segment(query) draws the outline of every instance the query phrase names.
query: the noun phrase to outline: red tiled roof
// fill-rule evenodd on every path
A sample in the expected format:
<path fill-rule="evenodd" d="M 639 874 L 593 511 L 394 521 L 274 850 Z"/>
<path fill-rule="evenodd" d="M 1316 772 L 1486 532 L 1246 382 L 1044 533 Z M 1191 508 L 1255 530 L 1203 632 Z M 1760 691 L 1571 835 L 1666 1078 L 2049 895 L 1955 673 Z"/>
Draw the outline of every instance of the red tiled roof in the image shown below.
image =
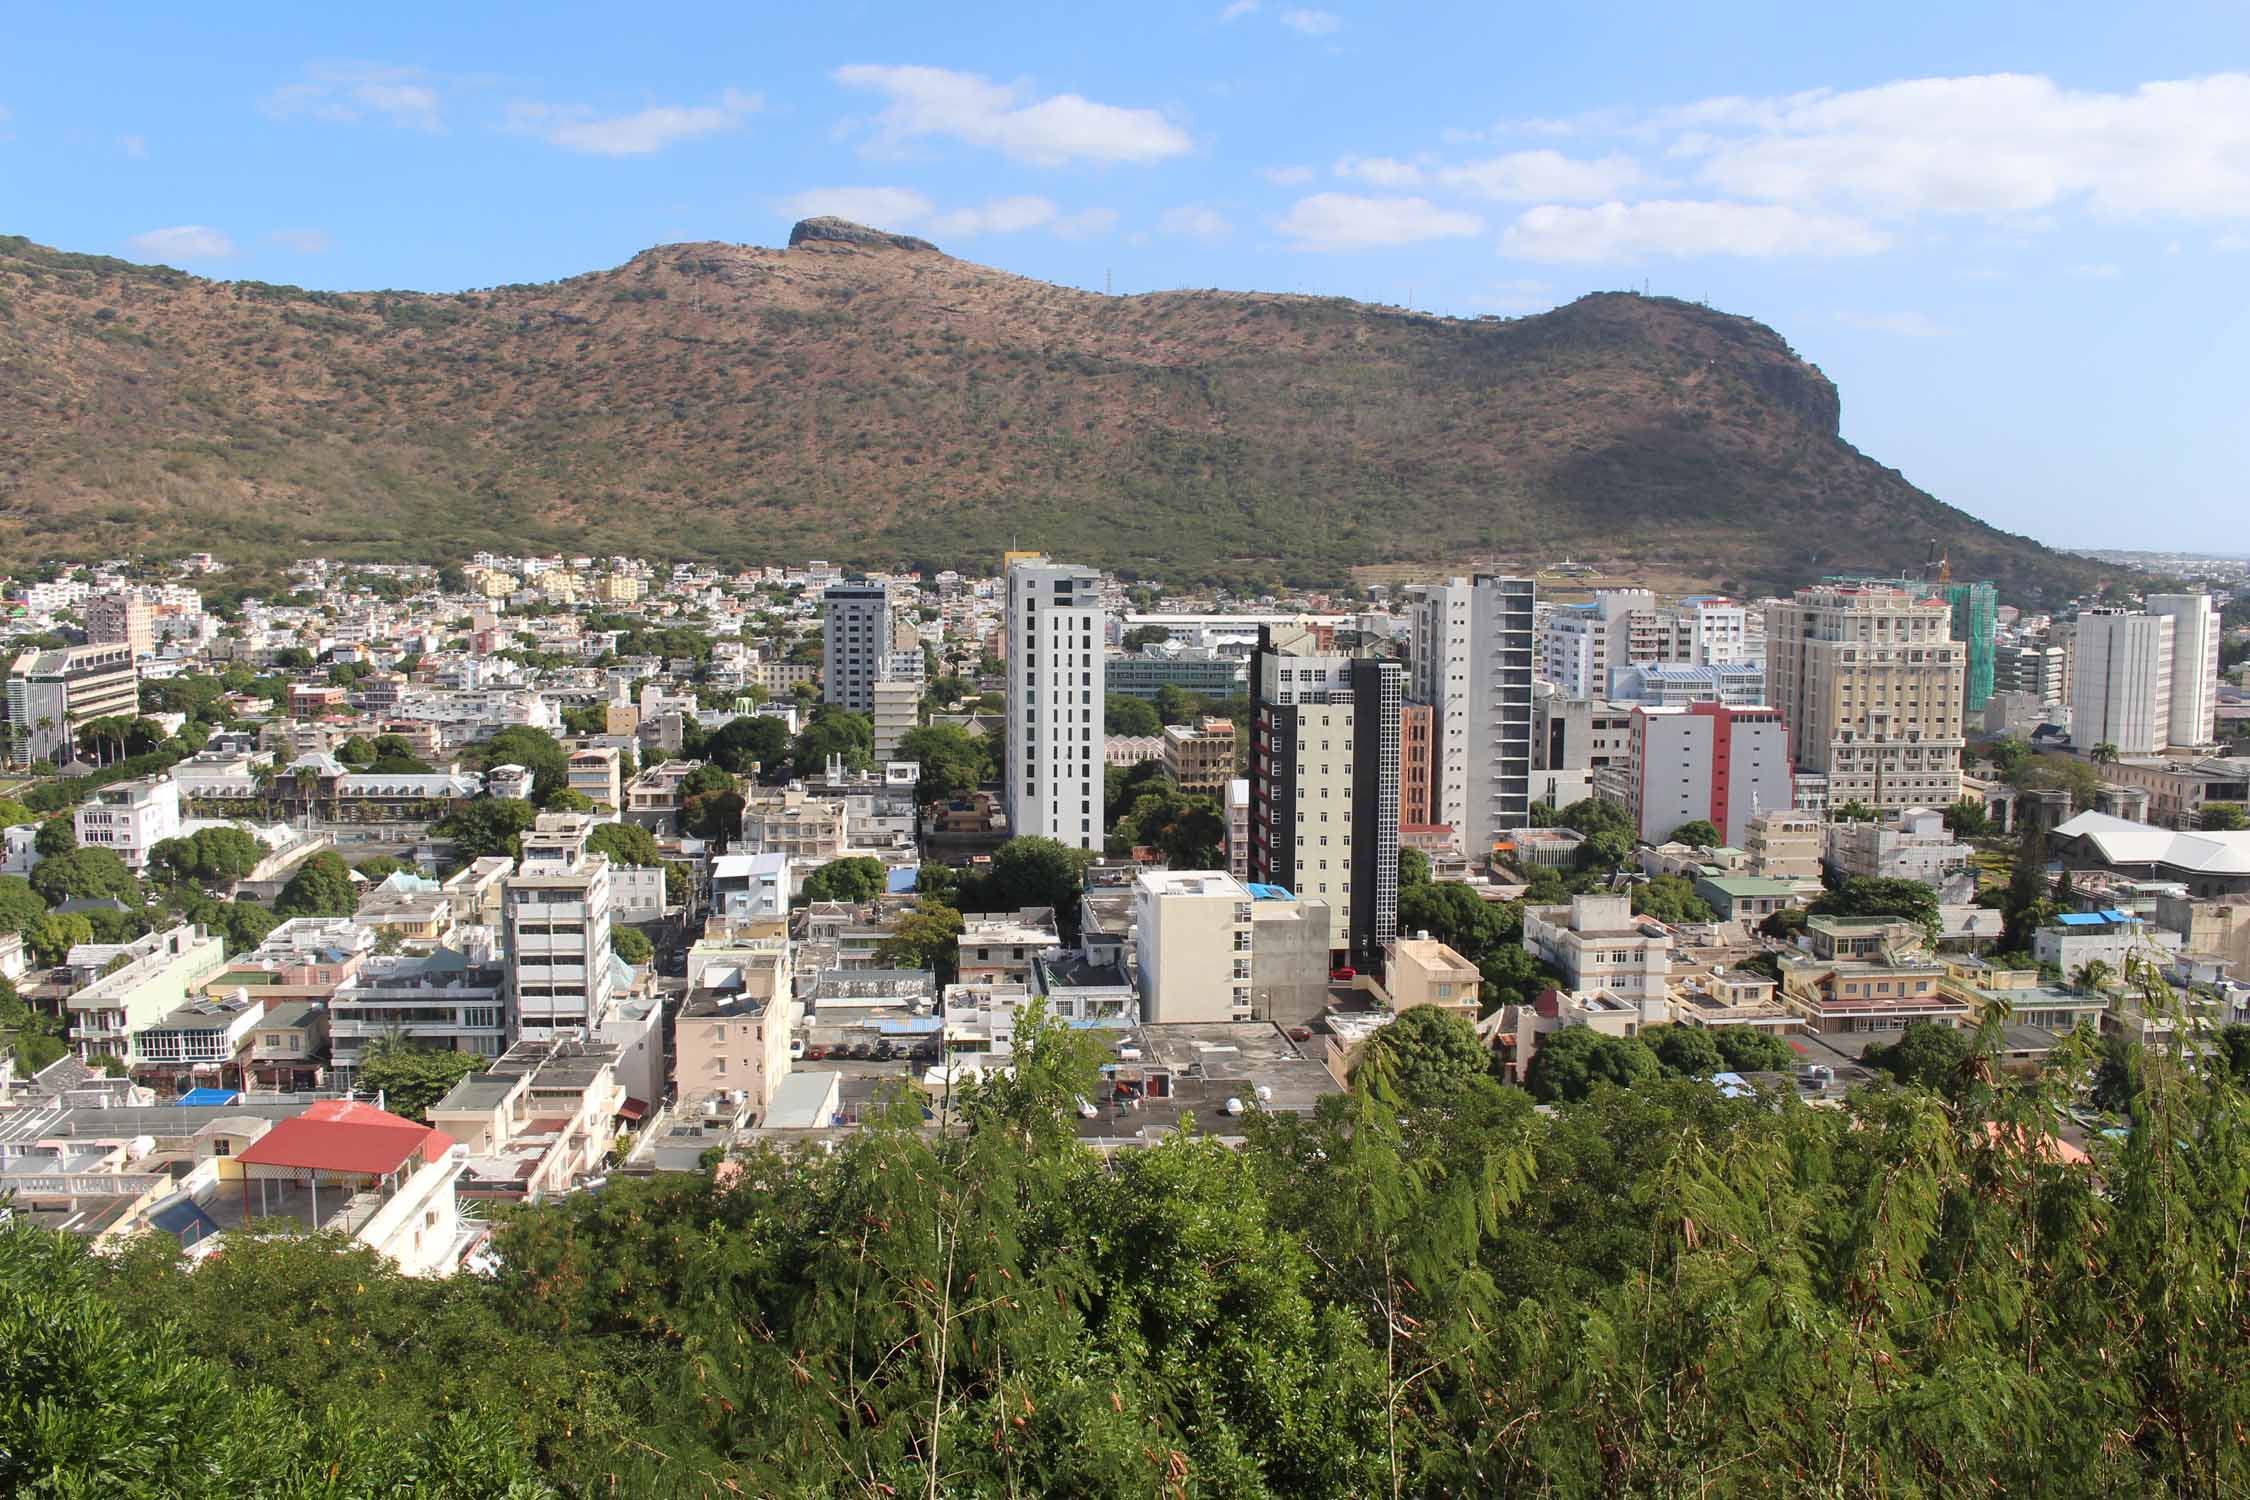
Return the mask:
<path fill-rule="evenodd" d="M 280 1122 L 235 1158 L 247 1164 L 369 1175 L 391 1174 L 418 1157 L 428 1161 L 442 1155 L 457 1143 L 450 1136 L 359 1101 L 324 1100 L 312 1105 L 304 1114 Z"/>

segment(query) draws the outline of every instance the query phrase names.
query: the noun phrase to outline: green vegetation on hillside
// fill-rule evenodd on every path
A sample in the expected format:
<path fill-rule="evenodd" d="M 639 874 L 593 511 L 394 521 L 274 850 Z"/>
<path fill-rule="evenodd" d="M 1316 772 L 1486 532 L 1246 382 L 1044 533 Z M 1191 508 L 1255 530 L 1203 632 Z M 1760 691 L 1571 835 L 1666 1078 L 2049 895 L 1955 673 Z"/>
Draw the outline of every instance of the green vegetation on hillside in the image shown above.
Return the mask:
<path fill-rule="evenodd" d="M 302 554 L 450 562 L 486 545 L 766 560 L 820 553 L 843 561 L 985 566 L 1013 538 L 1074 559 L 1180 577 L 1334 582 L 1349 565 L 1556 557 L 1691 573 L 1742 591 L 1791 585 L 1828 571 L 1917 566 L 1936 537 L 1960 573 L 1997 578 L 2016 598 L 2092 584 L 2095 566 L 1998 532 L 1922 493 L 1839 440 L 1837 391 L 1768 327 L 1681 301 L 1603 293 L 1533 318 L 1453 320 L 1331 299 L 1209 291 L 1103 298 L 904 248 L 662 246 L 614 269 L 552 284 L 453 294 L 335 293 L 200 278 L 0 240 L 0 413 L 21 457 L 0 545 L 29 557 L 115 555 L 180 535 L 244 563 Z"/>

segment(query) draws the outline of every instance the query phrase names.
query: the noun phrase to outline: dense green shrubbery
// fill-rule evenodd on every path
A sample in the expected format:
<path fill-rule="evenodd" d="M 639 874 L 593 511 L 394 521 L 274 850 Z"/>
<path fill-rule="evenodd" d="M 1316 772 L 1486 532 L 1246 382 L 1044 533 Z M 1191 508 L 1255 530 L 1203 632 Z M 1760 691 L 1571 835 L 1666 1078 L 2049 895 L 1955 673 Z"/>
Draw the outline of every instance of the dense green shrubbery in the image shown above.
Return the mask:
<path fill-rule="evenodd" d="M 21 1227 L 0 1233 L 0 1462 L 17 1462 L 17 1493 L 159 1493 L 192 1457 L 196 1493 L 286 1494 L 276 1477 L 340 1464 L 342 1494 L 444 1455 L 492 1488 L 435 1480 L 427 1492 L 595 1495 L 2026 1495 L 2229 1495 L 2250 1485 L 2250 1323 L 2242 1315 L 2250 1103 L 2231 1069 L 2134 1068 L 2128 1131 L 2095 1142 L 2092 1168 L 2064 1163 L 2050 1141 L 2099 1060 L 2089 1039 L 2072 1039 L 2047 1075 L 2003 1088 L 1972 1056 L 1938 1092 L 1870 1089 L 1836 1110 L 1655 1079 L 1538 1113 L 1440 1035 L 1406 1034 L 1312 1118 L 1248 1116 L 1241 1150 L 1191 1131 L 1106 1160 L 1072 1138 L 1074 1101 L 1096 1089 L 1083 1036 L 1027 1017 L 1017 1072 L 974 1096 L 954 1133 L 933 1137 L 913 1107 L 864 1126 L 830 1154 L 752 1149 L 712 1176 L 661 1176 L 514 1212 L 497 1237 L 498 1277 L 409 1282 L 362 1255 L 246 1238 L 192 1272 L 159 1244 L 97 1266 Z M 230 1435 L 248 1412 L 270 1453 Z"/>

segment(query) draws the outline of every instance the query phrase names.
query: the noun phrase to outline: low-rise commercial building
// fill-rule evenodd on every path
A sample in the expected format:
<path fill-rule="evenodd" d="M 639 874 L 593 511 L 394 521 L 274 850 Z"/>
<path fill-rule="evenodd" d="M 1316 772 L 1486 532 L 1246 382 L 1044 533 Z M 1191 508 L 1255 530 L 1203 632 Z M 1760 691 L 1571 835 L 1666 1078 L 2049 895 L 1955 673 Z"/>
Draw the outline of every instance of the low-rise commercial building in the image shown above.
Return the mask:
<path fill-rule="evenodd" d="M 1473 1024 L 1479 1018 L 1482 975 L 1479 969 L 1446 943 L 1420 935 L 1396 940 L 1389 946 L 1382 987 L 1393 1011 L 1402 1013 L 1417 1006 L 1430 1005 L 1454 1014 Z"/>
<path fill-rule="evenodd" d="M 1816 814 L 1789 808 L 1766 810 L 1751 819 L 1743 846 L 1749 856 L 1750 874 L 1769 879 L 1794 880 L 1818 879 L 1821 875 L 1825 841 L 1823 820 Z"/>
<path fill-rule="evenodd" d="M 90 800 L 78 806 L 72 818 L 79 845 L 109 849 L 137 874 L 146 872 L 150 852 L 157 843 L 181 835 L 181 790 L 170 776 L 160 775 L 114 783 L 97 789 Z"/>
<path fill-rule="evenodd" d="M 330 1040 L 333 1066 L 348 1073 L 357 1066 L 366 1047 L 392 1034 L 425 1049 L 463 1051 L 496 1058 L 511 1039 L 505 997 L 506 968 L 485 944 L 469 944 L 459 948 L 440 948 L 430 953 L 369 957 L 351 981 L 337 990 L 330 1002 Z"/>
<path fill-rule="evenodd" d="M 627 1092 L 615 1074 L 616 1048 L 598 1042 L 520 1041 L 482 1072 L 464 1077 L 427 1112 L 431 1125 L 459 1142 L 466 1156 L 457 1191 L 463 1197 L 501 1202 L 535 1202 L 563 1192 L 603 1169 L 621 1115 L 629 1112 Z"/>
<path fill-rule="evenodd" d="M 2143 963 L 2163 966 L 2179 953 L 2182 939 L 2178 933 L 2153 925 L 2125 911 L 2108 909 L 2094 912 L 2069 912 L 2060 914 L 2053 925 L 2039 928 L 2034 934 L 2032 952 L 2038 963 L 2057 965 L 2067 978 L 2074 978 L 2091 964 L 2101 963 L 2115 980 L 2125 980 L 2132 965 Z"/>
<path fill-rule="evenodd" d="M 1234 1021 L 1252 1019 L 1253 897 L 1249 888 L 1223 872 L 1158 872 L 1142 874 L 1135 884 L 1135 956 L 1141 989 L 1143 1018 L 1150 1023 Z"/>
<path fill-rule="evenodd" d="M 1523 947 L 1561 972 L 1573 996 L 1610 995 L 1626 1001 L 1663 1000 L 1669 991 L 1668 976 L 1672 938 L 1668 929 L 1654 919 L 1632 913 L 1628 895 L 1578 895 L 1566 906 L 1526 906 L 1524 913 Z"/>
<path fill-rule="evenodd" d="M 79 1059 L 89 1062 L 106 1057 L 129 1063 L 133 1056 L 132 1038 L 178 1010 L 224 962 L 224 939 L 198 926 L 182 925 L 123 944 L 82 944 L 69 950 L 65 964 L 79 982 L 65 1003 L 72 1024 L 68 1036 Z"/>
<path fill-rule="evenodd" d="M 1926 807 L 1901 811 L 1889 822 L 1843 823 L 1829 825 L 1825 834 L 1827 863 L 1838 878 L 1904 878 L 1937 886 L 1947 877 L 1966 868 L 1974 851 L 1947 831 L 1943 813 Z"/>
<path fill-rule="evenodd" d="M 589 799 L 601 811 L 617 811 L 624 803 L 621 774 L 622 760 L 620 751 L 610 747 L 594 747 L 573 751 L 569 757 L 567 774 L 569 789 Z"/>

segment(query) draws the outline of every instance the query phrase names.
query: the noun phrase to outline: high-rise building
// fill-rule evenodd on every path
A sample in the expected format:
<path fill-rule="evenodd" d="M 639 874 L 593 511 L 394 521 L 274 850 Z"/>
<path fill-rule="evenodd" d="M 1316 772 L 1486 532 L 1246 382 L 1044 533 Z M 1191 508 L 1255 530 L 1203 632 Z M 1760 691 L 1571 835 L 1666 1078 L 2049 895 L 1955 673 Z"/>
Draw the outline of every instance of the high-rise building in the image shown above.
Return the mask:
<path fill-rule="evenodd" d="M 1952 637 L 1964 645 L 1964 708 L 1967 713 L 1980 713 L 1995 689 L 1995 642 L 1997 623 L 1997 590 L 1993 583 L 1981 581 L 1942 584 L 1942 592 L 1950 607 Z"/>
<path fill-rule="evenodd" d="M 1952 638 L 1950 604 L 1895 583 L 1838 581 L 1806 588 L 1767 609 L 1766 654 L 1769 695 L 1788 727 L 1798 770 L 1824 777 L 1831 808 L 1858 801 L 1879 812 L 1922 806 L 1944 807 L 1959 798 L 1961 785 L 1963 646 Z"/>
<path fill-rule="evenodd" d="M 1432 704 L 1409 700 L 1401 705 L 1401 827 L 1427 828 L 1434 825 L 1432 802 L 1435 710 Z"/>
<path fill-rule="evenodd" d="M 78 730 L 98 718 L 132 717 L 138 713 L 138 672 L 131 646 L 119 643 L 24 652 L 15 659 L 6 682 L 7 731 L 15 757 L 37 760 L 71 756 Z"/>
<path fill-rule="evenodd" d="M 610 860 L 586 849 L 597 823 L 585 815 L 545 813 L 523 837 L 519 870 L 502 885 L 502 932 L 507 971 L 507 994 L 516 1036 L 547 1040 L 569 1031 L 591 1032 L 608 1018 L 612 996 Z"/>
<path fill-rule="evenodd" d="M 1787 729 L 1779 712 L 1769 707 L 1741 708 L 1706 702 L 1674 708 L 1636 707 L 1632 712 L 1628 802 L 1643 840 L 1662 842 L 1683 823 L 1705 819 L 1716 826 L 1725 845 L 1740 847 L 1748 837 L 1753 819 L 1763 813 L 1792 807 L 1794 796 Z"/>
<path fill-rule="evenodd" d="M 2151 755 L 2170 742 L 2177 620 L 2169 614 L 2143 614 L 2111 607 L 2083 611 L 2077 619 L 2071 741 L 2083 752 L 2107 744 L 2123 755 Z"/>
<path fill-rule="evenodd" d="M 874 683 L 884 675 L 885 662 L 893 650 L 893 620 L 888 586 L 871 583 L 843 583 L 830 586 L 824 593 L 823 670 L 823 700 L 856 713 L 872 713 Z"/>
<path fill-rule="evenodd" d="M 875 760 L 886 763 L 898 758 L 900 745 L 904 738 L 918 726 L 923 683 L 911 678 L 886 676 L 875 683 L 870 691 Z"/>
<path fill-rule="evenodd" d="M 154 612 L 147 599 L 135 590 L 127 589 L 88 598 L 85 608 L 85 624 L 88 643 L 104 645 L 128 644 L 137 658 L 152 652 L 155 636 Z"/>
<path fill-rule="evenodd" d="M 1163 735 L 1163 758 L 1172 780 L 1183 792 L 1220 799 L 1228 783 L 1235 778 L 1237 731 L 1232 718 L 1206 717 L 1194 725 L 1167 725 Z"/>
<path fill-rule="evenodd" d="M 1756 659 L 1747 609 L 1736 601 L 1718 596 L 1693 597 L 1662 607 L 1651 590 L 1599 590 L 1590 604 L 1557 606 L 1548 611 L 1540 634 L 1538 672 L 1570 698 L 1599 698 L 1611 693 L 1614 673 L 1631 665 L 1725 666 Z"/>
<path fill-rule="evenodd" d="M 1011 557 L 1007 572 L 1006 664 L 1008 673 L 1006 807 L 1013 835 L 1051 837 L 1071 847 L 1100 850 L 1105 836 L 1104 789 L 1105 614 L 1096 570 L 1057 563 L 1036 554 Z"/>
<path fill-rule="evenodd" d="M 2065 702 L 2069 697 L 2066 668 L 2066 653 L 2060 645 L 2019 644 L 1998 648 L 1995 654 L 1994 692 L 2025 694 L 2040 704 Z"/>
<path fill-rule="evenodd" d="M 1252 883 L 1272 884 L 1329 904 L 1333 950 L 1355 965 L 1375 967 L 1386 943 L 1396 936 L 1400 810 L 1400 720 L 1405 674 L 1395 661 L 1328 655 L 1295 654 L 1303 635 L 1264 628 L 1251 663 L 1252 706 L 1250 872 Z"/>
<path fill-rule="evenodd" d="M 1527 826 L 1532 755 L 1532 689 L 1535 649 L 1536 584 L 1533 580 L 1481 575 L 1423 588 L 1414 606 L 1410 645 L 1413 699 L 1432 706 L 1431 821 L 1449 825 L 1460 848 L 1474 858 L 1489 851 L 1498 834 Z"/>
<path fill-rule="evenodd" d="M 2168 745 L 2185 749 L 2210 745 L 2216 740 L 2216 707 L 2222 628 L 2220 617 L 2208 593 L 2150 595 L 2145 602 L 2150 613 L 2170 618 L 2174 621 Z"/>
<path fill-rule="evenodd" d="M 1457 839 L 1465 825 L 1469 744 L 1468 679 L 1473 657 L 1471 642 L 1472 589 L 1464 578 L 1446 584 L 1425 585 L 1415 592 L 1410 614 L 1408 695 L 1418 704 L 1428 706 L 1431 714 L 1427 821 L 1452 827 Z"/>

